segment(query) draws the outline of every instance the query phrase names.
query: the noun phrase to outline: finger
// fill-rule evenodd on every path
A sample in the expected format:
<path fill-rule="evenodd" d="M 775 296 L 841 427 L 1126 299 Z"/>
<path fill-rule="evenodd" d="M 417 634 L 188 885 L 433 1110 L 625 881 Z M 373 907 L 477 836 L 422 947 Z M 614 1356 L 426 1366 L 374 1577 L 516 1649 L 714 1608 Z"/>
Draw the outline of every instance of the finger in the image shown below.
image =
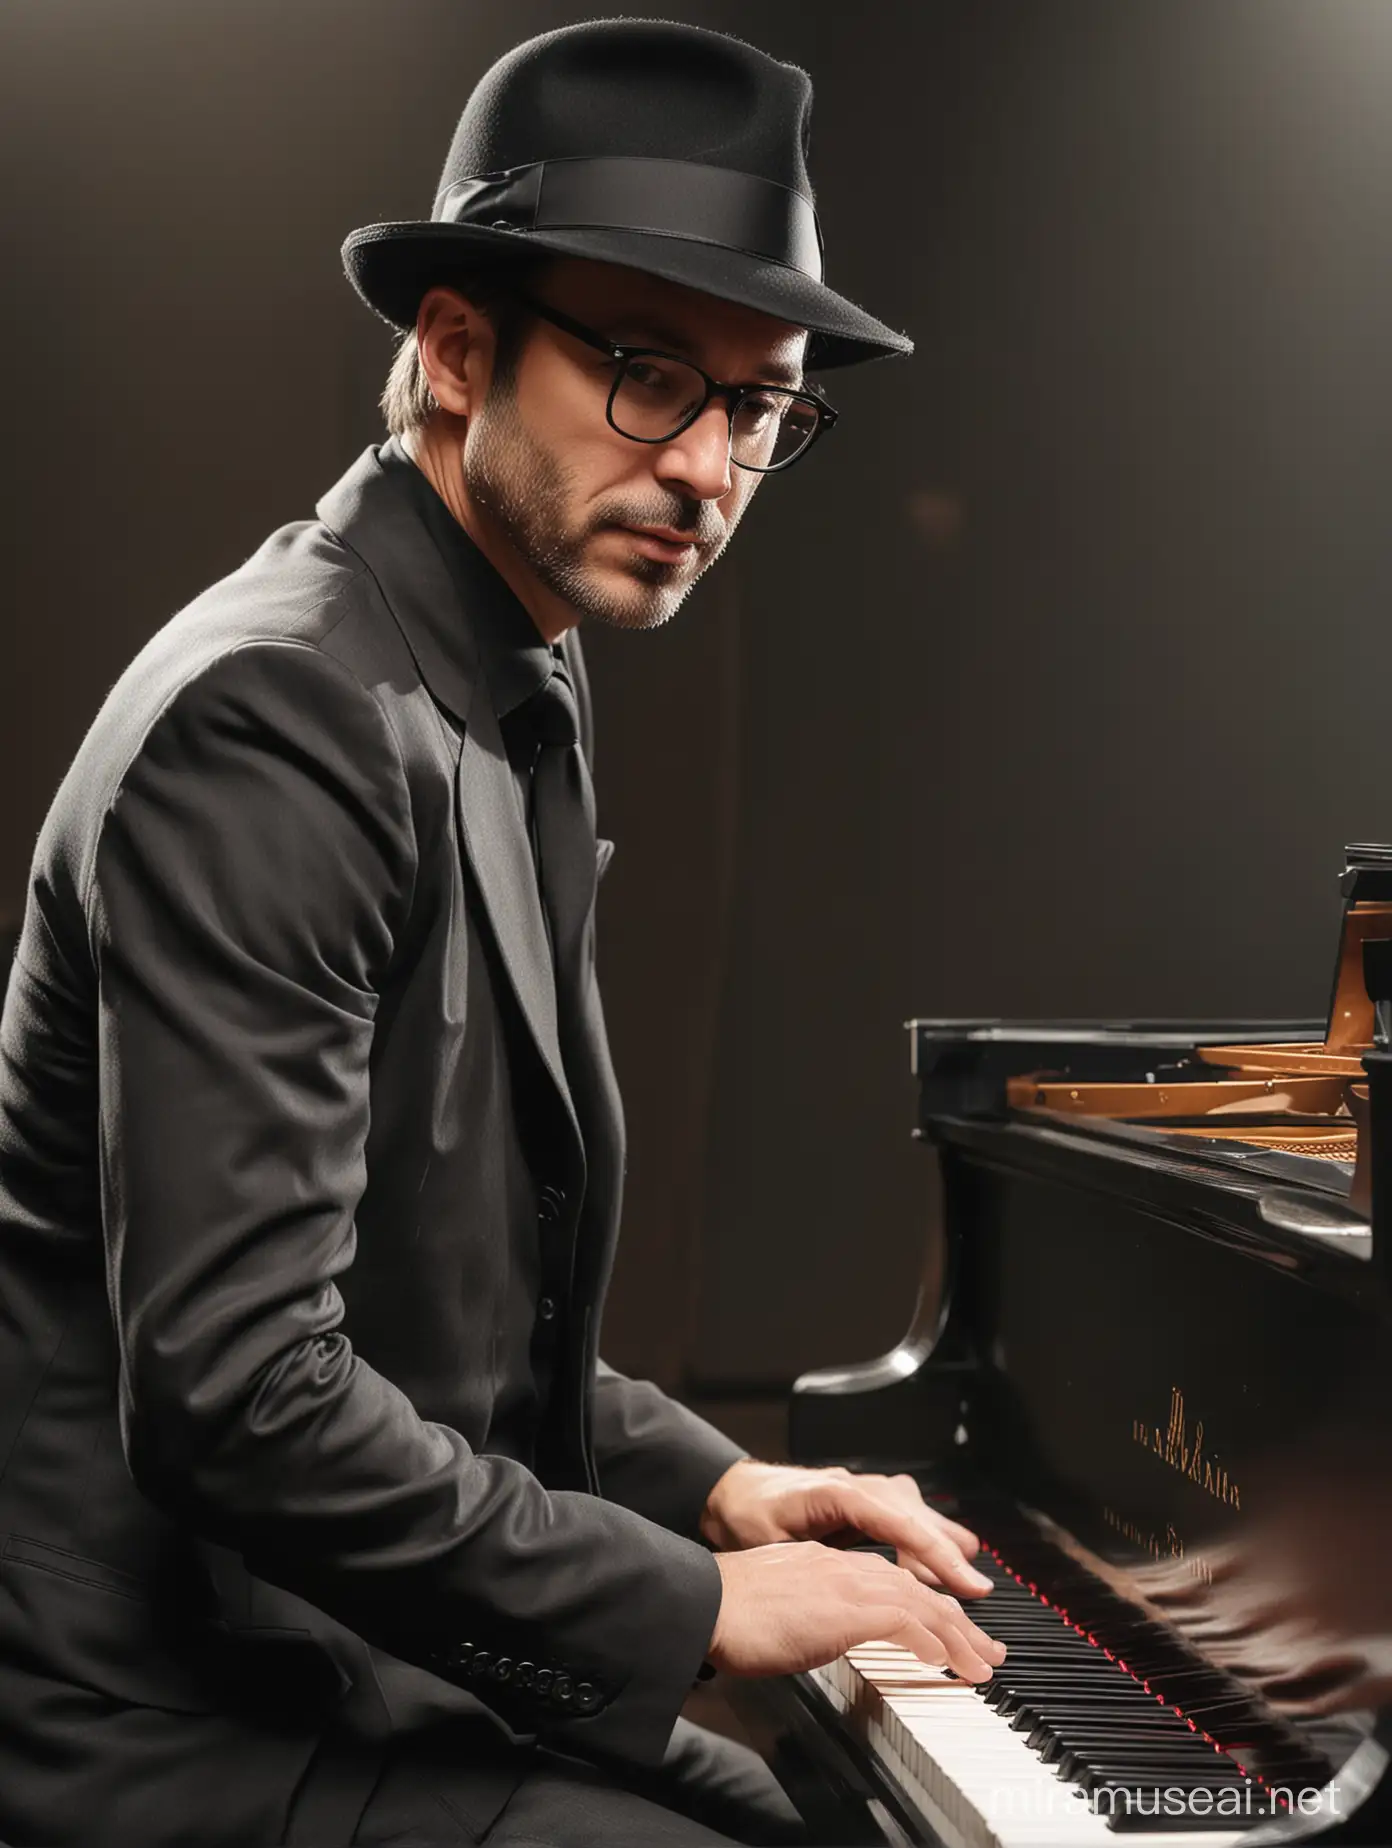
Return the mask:
<path fill-rule="evenodd" d="M 965 1556 L 970 1557 L 980 1552 L 981 1542 L 978 1536 L 970 1529 L 943 1516 L 939 1517 L 943 1530 L 954 1542 Z"/>
<path fill-rule="evenodd" d="M 946 1625 L 936 1628 L 905 1611 L 896 1632 L 886 1639 L 906 1648 L 927 1664 L 949 1667 L 964 1680 L 974 1683 L 989 1681 L 992 1675 L 991 1665 L 967 1644 L 960 1632 Z"/>
<path fill-rule="evenodd" d="M 938 1586 L 942 1582 L 935 1572 L 901 1551 L 897 1556 L 897 1562 L 902 1568 L 912 1571 L 914 1575 L 922 1583 L 929 1586 Z"/>
<path fill-rule="evenodd" d="M 911 1475 L 901 1474 L 884 1480 L 901 1504 L 911 1508 L 922 1506 L 933 1521 L 954 1543 L 965 1556 L 971 1557 L 980 1551 L 981 1543 L 975 1532 L 940 1512 L 924 1499 L 918 1484 Z"/>
<path fill-rule="evenodd" d="M 947 1670 L 949 1650 L 938 1635 L 920 1622 L 910 1611 L 892 1610 L 877 1614 L 880 1626 L 873 1640 L 882 1640 L 906 1649 L 927 1667 Z"/>
<path fill-rule="evenodd" d="M 968 1617 L 956 1599 L 938 1592 L 922 1591 L 916 1595 L 927 1607 L 920 1610 L 921 1620 L 940 1634 L 954 1632 L 960 1636 L 967 1647 L 981 1659 L 998 1666 L 1006 1657 L 1006 1645 L 993 1637 Z"/>
<path fill-rule="evenodd" d="M 909 1572 L 920 1583 L 927 1587 L 936 1589 L 941 1587 L 942 1582 L 933 1571 L 922 1565 L 910 1555 L 900 1551 L 897 1555 L 897 1562 L 900 1568 Z"/>
<path fill-rule="evenodd" d="M 969 1618 L 957 1598 L 938 1590 L 923 1587 L 906 1568 L 897 1568 L 878 1554 L 864 1554 L 856 1557 L 857 1572 L 872 1578 L 882 1577 L 885 1572 L 904 1575 L 903 1596 L 910 1610 L 924 1625 L 940 1635 L 955 1632 L 969 1649 L 982 1659 L 997 1666 L 1006 1658 L 1007 1646 Z M 877 1581 L 869 1596 L 883 1598 L 883 1590 Z"/>
<path fill-rule="evenodd" d="M 836 1518 L 858 1529 L 872 1539 L 895 1547 L 900 1554 L 909 1556 L 954 1592 L 968 1596 L 979 1596 L 993 1589 L 991 1580 L 971 1566 L 962 1556 L 953 1540 L 923 1512 L 909 1512 L 871 1493 L 860 1482 L 853 1481 L 830 1489 Z"/>

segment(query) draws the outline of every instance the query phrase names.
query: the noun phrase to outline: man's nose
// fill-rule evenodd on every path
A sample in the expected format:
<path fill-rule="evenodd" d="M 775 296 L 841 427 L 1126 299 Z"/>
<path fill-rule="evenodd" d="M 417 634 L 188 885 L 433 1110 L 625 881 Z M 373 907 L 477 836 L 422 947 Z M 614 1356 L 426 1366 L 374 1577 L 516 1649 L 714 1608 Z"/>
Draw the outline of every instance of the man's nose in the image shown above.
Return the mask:
<path fill-rule="evenodd" d="M 722 403 L 717 399 L 686 429 L 659 448 L 655 472 L 665 484 L 683 487 L 691 497 L 705 501 L 718 500 L 730 491 L 731 477 L 729 417 Z"/>

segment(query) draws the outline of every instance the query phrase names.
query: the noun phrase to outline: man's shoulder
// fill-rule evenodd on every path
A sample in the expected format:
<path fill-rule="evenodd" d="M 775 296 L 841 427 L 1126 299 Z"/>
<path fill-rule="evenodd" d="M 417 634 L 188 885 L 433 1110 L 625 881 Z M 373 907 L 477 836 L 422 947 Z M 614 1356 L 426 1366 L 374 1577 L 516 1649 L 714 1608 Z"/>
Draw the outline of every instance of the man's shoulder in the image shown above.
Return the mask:
<path fill-rule="evenodd" d="M 117 780 L 152 728 L 176 704 L 197 700 L 208 686 L 237 679 L 273 690 L 277 678 L 302 684 L 310 677 L 351 704 L 369 698 L 398 716 L 422 685 L 416 663 L 374 577 L 359 556 L 318 520 L 303 520 L 278 529 L 243 563 L 207 588 L 161 626 L 138 651 L 107 694 L 79 754 L 84 782 Z"/>
<path fill-rule="evenodd" d="M 151 637 L 121 676 L 108 699 L 130 709 L 132 716 L 157 713 L 186 686 L 241 652 L 279 645 L 317 651 L 336 661 L 368 689 L 385 679 L 399 686 L 414 677 L 414 663 L 376 583 L 361 559 L 318 521 L 300 521 L 277 530 L 244 563 L 199 594 Z"/>
<path fill-rule="evenodd" d="M 421 686 L 415 663 L 375 582 L 361 560 L 317 520 L 281 527 L 239 567 L 204 591 L 149 638 L 109 691 L 54 798 L 40 837 L 35 870 L 81 890 L 105 816 L 139 758 L 184 715 L 182 735 L 236 720 L 268 731 L 292 725 L 304 750 L 314 756 L 317 737 L 327 750 L 369 733 L 395 759 L 403 717 Z"/>

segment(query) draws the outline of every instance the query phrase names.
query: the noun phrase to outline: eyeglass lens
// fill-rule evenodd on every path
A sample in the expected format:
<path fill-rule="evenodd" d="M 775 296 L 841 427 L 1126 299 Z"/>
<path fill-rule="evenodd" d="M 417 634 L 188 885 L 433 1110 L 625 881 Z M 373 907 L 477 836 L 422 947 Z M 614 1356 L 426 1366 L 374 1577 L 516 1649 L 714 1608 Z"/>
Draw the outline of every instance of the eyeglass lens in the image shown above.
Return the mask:
<path fill-rule="evenodd" d="M 702 402 L 706 388 L 701 374 L 681 361 L 658 356 L 641 356 L 627 360 L 615 386 L 610 413 L 619 432 L 638 440 L 660 441 L 676 433 Z M 731 427 L 731 458 L 741 466 L 763 470 L 782 466 L 800 452 L 815 435 L 820 419 L 814 403 L 773 389 L 751 393 L 741 401 Z"/>

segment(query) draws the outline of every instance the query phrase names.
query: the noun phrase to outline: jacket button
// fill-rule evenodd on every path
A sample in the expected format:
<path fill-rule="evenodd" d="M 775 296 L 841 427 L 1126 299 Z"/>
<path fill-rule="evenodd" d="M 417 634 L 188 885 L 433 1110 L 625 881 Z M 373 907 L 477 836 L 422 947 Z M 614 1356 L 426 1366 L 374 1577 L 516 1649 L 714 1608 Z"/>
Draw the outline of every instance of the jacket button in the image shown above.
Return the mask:
<path fill-rule="evenodd" d="M 476 1679 L 487 1675 L 493 1659 L 491 1653 L 486 1650 L 477 1650 L 472 1657 L 471 1672 Z"/>
<path fill-rule="evenodd" d="M 549 1692 L 554 1678 L 554 1671 L 546 1668 L 541 1668 L 536 1672 L 534 1686 L 538 1695 L 546 1696 Z"/>
<path fill-rule="evenodd" d="M 538 1218 L 544 1223 L 559 1223 L 566 1198 L 565 1190 L 546 1184 L 540 1191 L 538 1206 Z"/>
<path fill-rule="evenodd" d="M 513 1676 L 514 1665 L 511 1658 L 504 1656 L 496 1659 L 493 1664 L 492 1669 L 493 1678 L 500 1682 L 505 1682 Z"/>
<path fill-rule="evenodd" d="M 572 1698 L 573 1686 L 571 1677 L 564 1672 L 556 1676 L 552 1689 L 552 1699 L 557 1703 L 563 1705 L 569 1704 Z"/>
<path fill-rule="evenodd" d="M 558 1305 L 554 1297 L 548 1295 L 543 1297 L 539 1300 L 537 1312 L 539 1319 L 544 1322 L 551 1322 L 557 1314 Z"/>
<path fill-rule="evenodd" d="M 531 1688 L 536 1675 L 536 1667 L 532 1662 L 524 1660 L 517 1664 L 514 1675 L 515 1685 L 526 1690 Z"/>
<path fill-rule="evenodd" d="M 592 1683 L 582 1682 L 575 1688 L 574 1705 L 580 1713 L 589 1713 L 594 1711 L 602 1704 L 602 1696 Z"/>
<path fill-rule="evenodd" d="M 468 1668 L 474 1653 L 473 1645 L 466 1642 L 455 1645 L 448 1653 L 447 1657 L 448 1665 L 461 1670 Z"/>

